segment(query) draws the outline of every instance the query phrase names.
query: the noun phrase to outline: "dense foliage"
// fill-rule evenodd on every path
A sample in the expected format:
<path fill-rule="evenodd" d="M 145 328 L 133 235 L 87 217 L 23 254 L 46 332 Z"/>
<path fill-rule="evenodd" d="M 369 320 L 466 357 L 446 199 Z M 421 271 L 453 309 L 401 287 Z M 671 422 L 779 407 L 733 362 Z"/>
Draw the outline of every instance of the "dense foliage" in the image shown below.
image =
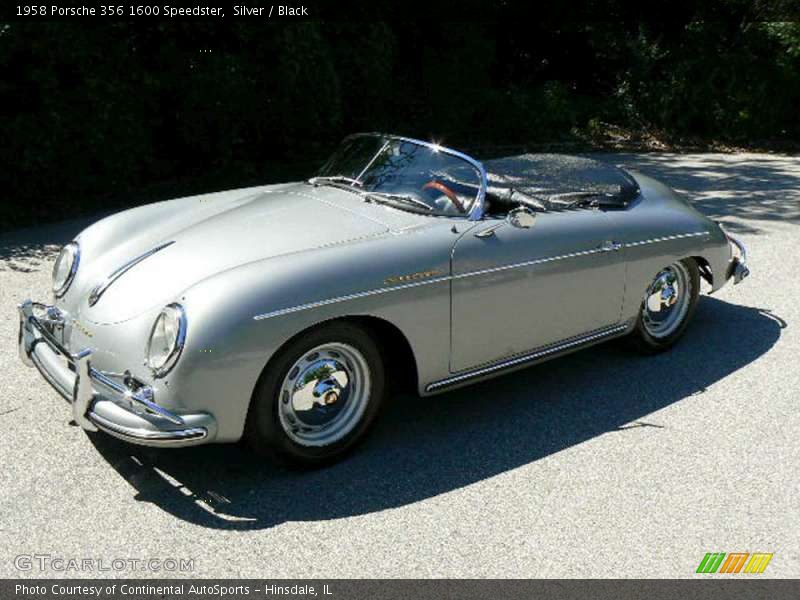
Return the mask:
<path fill-rule="evenodd" d="M 304 174 L 346 133 L 362 130 L 384 130 L 435 139 L 466 148 L 591 138 L 610 124 L 634 130 L 751 145 L 767 140 L 797 140 L 800 131 L 800 24 L 752 21 L 730 8 L 727 14 L 605 23 L 595 21 L 556 27 L 544 22 L 449 23 L 341 22 L 217 27 L 201 22 L 143 27 L 120 23 L 91 27 L 66 23 L 0 25 L 0 132 L 0 171 L 5 195 L 0 206 L 0 228 L 14 227 L 44 218 L 57 218 L 122 203 L 142 202 L 200 191 L 291 179 Z"/>

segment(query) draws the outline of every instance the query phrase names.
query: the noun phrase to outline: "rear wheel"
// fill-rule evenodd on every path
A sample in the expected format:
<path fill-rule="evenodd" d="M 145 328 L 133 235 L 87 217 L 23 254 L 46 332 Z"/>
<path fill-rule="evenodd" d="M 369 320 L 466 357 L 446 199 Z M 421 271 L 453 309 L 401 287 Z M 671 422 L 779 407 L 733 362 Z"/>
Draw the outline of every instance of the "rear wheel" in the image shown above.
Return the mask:
<path fill-rule="evenodd" d="M 655 353 L 668 349 L 679 339 L 684 332 L 695 310 L 699 295 L 700 284 L 698 267 L 692 259 L 684 259 L 668 266 L 659 271 L 645 291 L 636 326 L 631 337 L 638 349 L 646 353 Z"/>
<path fill-rule="evenodd" d="M 350 323 L 332 323 L 320 327 L 288 344 L 268 365 L 257 384 L 245 430 L 245 438 L 256 451 L 282 463 L 308 467 L 317 466 L 335 460 L 356 444 L 365 434 L 380 409 L 385 391 L 383 362 L 378 347 L 367 331 Z"/>

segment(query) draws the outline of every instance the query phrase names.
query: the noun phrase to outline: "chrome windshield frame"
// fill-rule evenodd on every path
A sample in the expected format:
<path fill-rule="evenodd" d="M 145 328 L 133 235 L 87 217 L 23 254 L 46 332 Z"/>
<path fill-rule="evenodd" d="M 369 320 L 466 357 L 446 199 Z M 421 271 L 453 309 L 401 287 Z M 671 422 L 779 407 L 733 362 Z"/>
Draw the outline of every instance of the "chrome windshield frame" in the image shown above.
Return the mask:
<path fill-rule="evenodd" d="M 488 175 L 481 162 L 460 151 L 431 142 L 413 138 L 377 132 L 365 132 L 348 135 L 342 142 L 359 137 L 375 137 L 387 140 L 397 140 L 414 144 L 429 148 L 436 152 L 447 154 L 466 161 L 478 171 L 480 183 L 478 192 L 469 212 L 465 215 L 455 218 L 466 218 L 470 221 L 480 221 L 484 215 L 485 198 L 488 188 Z M 373 157 L 372 161 L 385 149 L 384 144 Z"/>

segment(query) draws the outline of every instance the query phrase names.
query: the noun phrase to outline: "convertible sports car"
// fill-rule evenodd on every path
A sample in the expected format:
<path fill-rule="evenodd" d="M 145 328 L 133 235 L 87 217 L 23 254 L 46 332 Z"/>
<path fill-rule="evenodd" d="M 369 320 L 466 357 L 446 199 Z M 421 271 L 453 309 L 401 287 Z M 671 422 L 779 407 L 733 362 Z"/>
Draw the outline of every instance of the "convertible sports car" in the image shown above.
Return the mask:
<path fill-rule="evenodd" d="M 23 362 L 34 367 L 71 403 L 75 421 L 88 430 L 99 430 L 131 442 L 159 447 L 248 440 L 258 452 L 294 464 L 313 465 L 337 458 L 362 437 L 379 412 L 389 382 L 410 384 L 425 396 L 523 367 L 625 334 L 647 353 L 667 349 L 683 334 L 696 305 L 702 277 L 715 292 L 731 279 L 737 283 L 748 275 L 744 246 L 667 187 L 647 177 L 584 158 L 529 154 L 481 163 L 460 152 L 427 142 L 380 133 L 349 136 L 316 176 L 306 181 L 223 192 L 162 202 L 125 211 L 95 223 L 62 249 L 53 269 L 53 305 L 27 301 L 19 306 L 19 349 Z"/>

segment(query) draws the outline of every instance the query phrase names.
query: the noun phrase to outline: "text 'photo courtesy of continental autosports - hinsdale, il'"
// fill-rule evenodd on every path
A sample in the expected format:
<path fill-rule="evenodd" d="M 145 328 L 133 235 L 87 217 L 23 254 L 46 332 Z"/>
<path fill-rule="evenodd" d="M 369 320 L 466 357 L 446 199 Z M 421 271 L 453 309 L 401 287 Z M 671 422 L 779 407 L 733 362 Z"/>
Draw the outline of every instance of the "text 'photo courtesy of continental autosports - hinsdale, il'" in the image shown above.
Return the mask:
<path fill-rule="evenodd" d="M 384 134 L 360 134 L 348 137 L 314 177 L 305 181 L 220 192 L 156 203 L 115 214 L 88 227 L 63 248 L 53 269 L 53 299 L 31 299 L 19 305 L 19 352 L 23 362 L 35 368 L 70 404 L 75 421 L 86 430 L 99 430 L 132 443 L 155 446 L 182 446 L 247 440 L 254 450 L 280 462 L 311 467 L 337 459 L 364 437 L 393 385 L 408 385 L 425 396 L 492 377 L 623 335 L 647 354 L 667 350 L 688 327 L 704 280 L 711 292 L 748 276 L 744 245 L 665 186 L 651 178 L 585 158 L 543 154 L 527 154 L 481 162 L 459 151 L 424 141 Z"/>

